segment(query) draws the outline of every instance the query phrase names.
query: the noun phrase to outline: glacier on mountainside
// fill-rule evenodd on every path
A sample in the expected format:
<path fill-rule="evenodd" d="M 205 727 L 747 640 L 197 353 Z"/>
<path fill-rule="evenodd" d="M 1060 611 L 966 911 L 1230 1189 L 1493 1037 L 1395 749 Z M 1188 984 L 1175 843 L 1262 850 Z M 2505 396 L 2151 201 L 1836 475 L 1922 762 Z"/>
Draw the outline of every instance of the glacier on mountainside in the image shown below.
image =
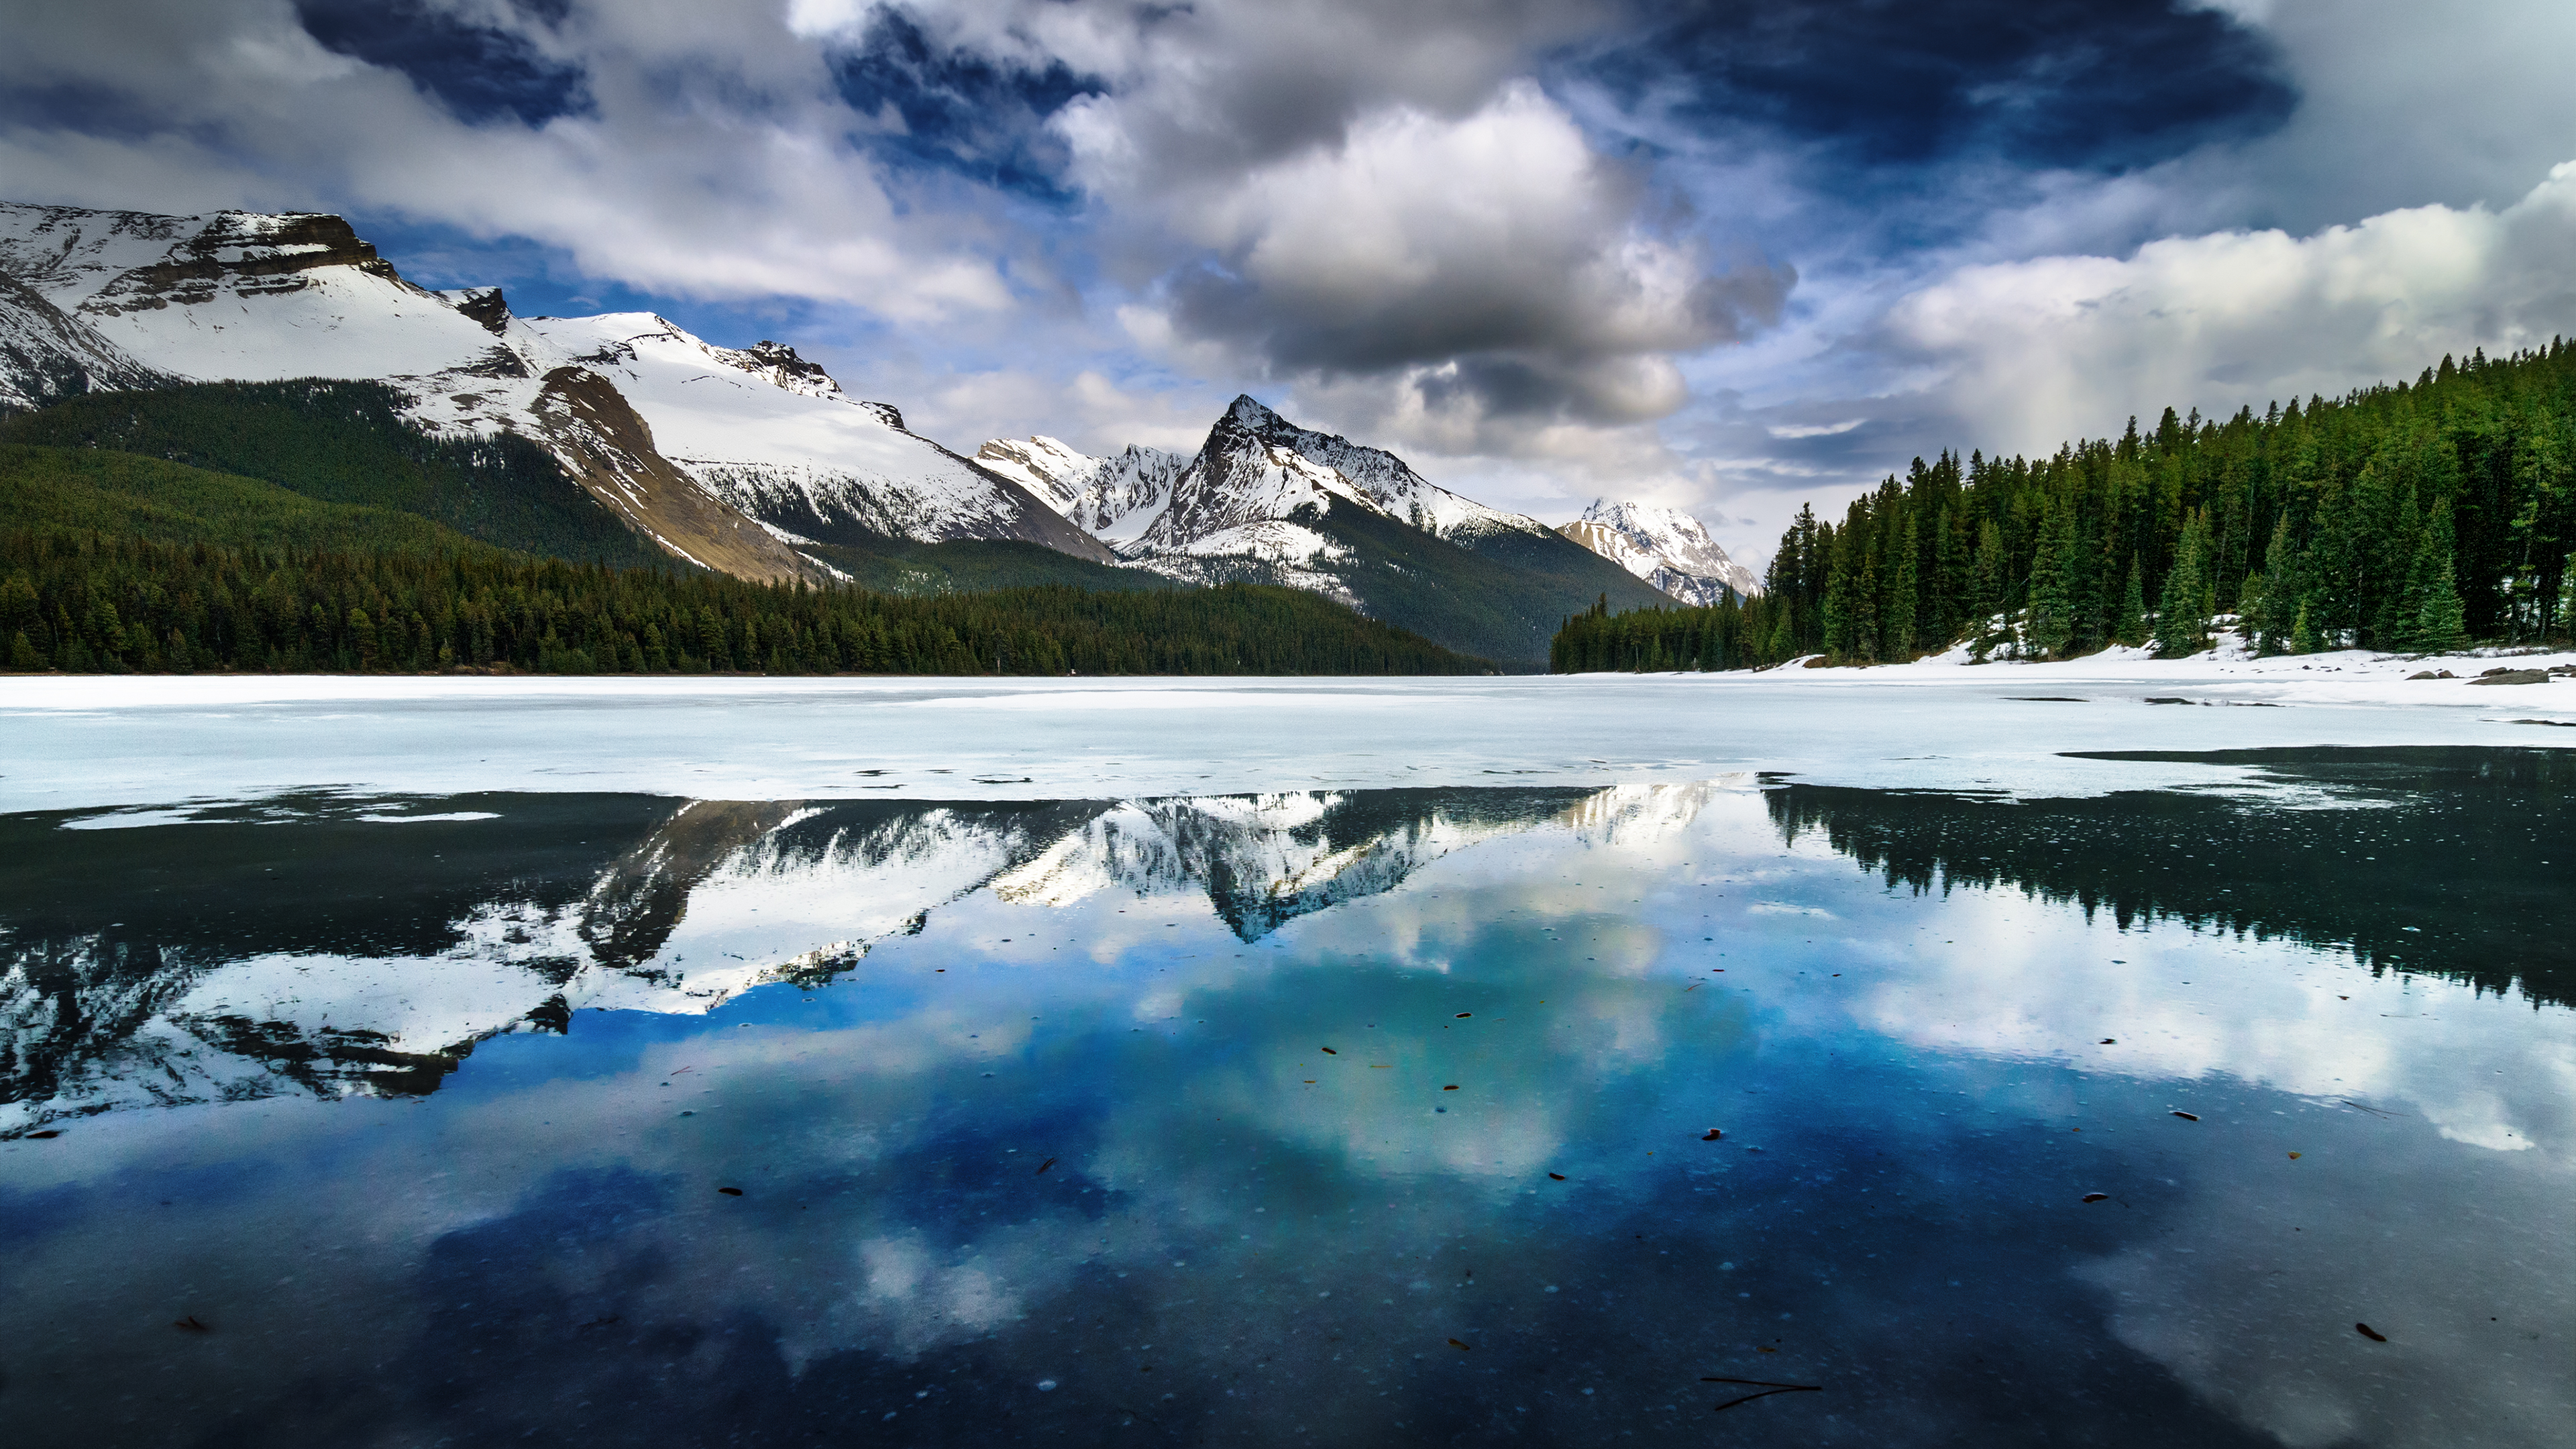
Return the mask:
<path fill-rule="evenodd" d="M 1731 559 L 1694 516 L 1676 510 L 1642 503 L 1596 499 L 1578 519 L 1560 527 L 1558 532 L 1677 599 L 1698 606 L 1715 606 L 1730 589 L 1741 599 L 1761 592 L 1761 583 L 1749 569 Z"/>

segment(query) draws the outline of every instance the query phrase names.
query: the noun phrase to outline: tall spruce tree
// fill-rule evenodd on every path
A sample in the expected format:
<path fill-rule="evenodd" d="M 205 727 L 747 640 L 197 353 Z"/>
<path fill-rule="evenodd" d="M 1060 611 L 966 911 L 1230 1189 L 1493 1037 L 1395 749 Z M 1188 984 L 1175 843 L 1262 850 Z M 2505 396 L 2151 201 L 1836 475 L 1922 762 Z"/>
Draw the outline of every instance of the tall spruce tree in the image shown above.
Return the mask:
<path fill-rule="evenodd" d="M 2057 658 L 2066 656 L 2077 636 L 2077 604 L 2070 589 L 2069 558 L 2076 550 L 2071 507 L 2052 506 L 2041 526 L 2039 544 L 2031 566 L 2026 635 L 2030 652 L 2038 658 Z"/>
<path fill-rule="evenodd" d="M 2003 620 L 2005 547 L 1999 527 L 1990 518 L 1981 525 L 1966 597 L 1973 658 L 1980 662 L 2010 637 Z"/>
<path fill-rule="evenodd" d="M 2455 569 L 2450 559 L 2442 559 L 2424 589 L 2407 647 L 2418 653 L 2455 653 L 2470 647 L 2464 608 L 2456 588 Z"/>
<path fill-rule="evenodd" d="M 2212 587 L 2208 580 L 2210 545 L 2209 521 L 2205 510 L 2194 510 L 2185 523 L 2177 558 L 2165 580 L 2155 632 L 2158 655 L 2171 658 L 2195 652 L 2206 645 Z"/>
<path fill-rule="evenodd" d="M 1917 652 L 1917 623 L 1919 588 L 1919 536 L 1914 513 L 1908 510 L 1899 547 L 1900 551 L 1884 626 L 1885 642 L 1882 653 L 1889 659 L 1901 661 L 1913 658 Z"/>
<path fill-rule="evenodd" d="M 2129 561 L 2120 601 L 2113 614 L 2109 632 L 2112 642 L 2133 647 L 2146 643 L 2145 609 L 2141 560 L 2134 551 Z"/>

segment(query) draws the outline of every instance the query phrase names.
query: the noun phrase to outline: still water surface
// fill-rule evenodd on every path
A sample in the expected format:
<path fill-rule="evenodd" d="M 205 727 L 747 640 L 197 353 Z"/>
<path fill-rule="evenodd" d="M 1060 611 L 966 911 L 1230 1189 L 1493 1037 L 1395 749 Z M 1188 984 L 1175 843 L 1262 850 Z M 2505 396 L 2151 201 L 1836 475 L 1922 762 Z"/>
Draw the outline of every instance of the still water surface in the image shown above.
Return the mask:
<path fill-rule="evenodd" d="M 0 1415 L 12 1443 L 133 1444 L 829 1443 L 2561 1445 L 2576 1419 L 2576 1020 L 2563 882 L 2576 855 L 2570 764 L 2510 749 L 2245 754 L 2240 784 L 2054 801 L 1816 787 L 1756 776 L 1623 789 L 1404 790 L 1057 803 L 730 803 L 631 796 L 283 797 L 243 805 L 0 816 Z"/>

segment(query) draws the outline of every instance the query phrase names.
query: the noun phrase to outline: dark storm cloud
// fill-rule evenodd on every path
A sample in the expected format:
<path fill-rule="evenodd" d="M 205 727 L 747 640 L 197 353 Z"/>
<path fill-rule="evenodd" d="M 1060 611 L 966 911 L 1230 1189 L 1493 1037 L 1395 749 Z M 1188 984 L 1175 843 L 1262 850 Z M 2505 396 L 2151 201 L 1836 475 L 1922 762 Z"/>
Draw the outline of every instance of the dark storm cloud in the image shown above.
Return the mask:
<path fill-rule="evenodd" d="M 512 0 L 504 12 L 474 18 L 426 0 L 296 0 L 296 13 L 306 32 L 328 50 L 400 72 L 466 122 L 480 124 L 508 117 L 532 127 L 558 116 L 587 112 L 592 107 L 581 68 L 546 55 L 525 32 L 496 23 L 505 20 L 550 27 L 561 23 L 569 13 L 571 0 Z"/>
<path fill-rule="evenodd" d="M 851 107 L 869 118 L 898 117 L 902 126 L 868 138 L 871 151 L 891 161 L 953 173 L 1021 197 L 1059 203 L 1075 199 L 1062 174 L 1067 160 L 1064 145 L 1044 128 L 1047 120 L 1079 97 L 1104 94 L 1108 84 L 1099 77 L 1080 74 L 1060 58 L 1027 59 L 996 56 L 941 40 L 907 9 L 889 6 L 876 9 L 856 46 L 833 55 L 830 67 L 840 95 Z"/>
<path fill-rule="evenodd" d="M 1977 152 L 2021 165 L 2121 170 L 2166 159 L 2210 140 L 2266 134 L 2285 122 L 2299 99 L 2276 43 L 2230 16 L 2175 0 L 1936 0 L 1932 3 L 1891 3 L 1887 0 L 1701 0 L 1596 54 L 1585 68 L 1636 101 L 1663 100 L 1676 117 L 1709 125 L 1750 122 L 1832 148 L 1860 164 L 1911 166 Z"/>

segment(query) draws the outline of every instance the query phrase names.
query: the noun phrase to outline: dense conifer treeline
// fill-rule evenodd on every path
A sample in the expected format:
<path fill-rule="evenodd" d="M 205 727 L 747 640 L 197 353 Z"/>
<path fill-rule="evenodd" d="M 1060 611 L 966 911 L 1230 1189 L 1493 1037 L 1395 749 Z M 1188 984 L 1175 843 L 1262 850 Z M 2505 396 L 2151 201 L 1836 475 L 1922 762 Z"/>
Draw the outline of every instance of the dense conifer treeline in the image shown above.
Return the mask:
<path fill-rule="evenodd" d="M 1760 597 L 1706 609 L 1597 610 L 1569 619 L 1550 650 L 1554 669 L 1731 669 L 1821 653 L 1841 662 L 1900 661 L 1965 642 L 1981 657 L 2066 658 L 2125 642 L 2176 656 L 2207 645 L 2213 615 L 2235 614 L 2266 653 L 2352 647 L 2421 652 L 2566 638 L 2576 607 L 2576 346 L 2562 340 L 2506 358 L 2445 359 L 2414 381 L 2214 420 L 2166 411 L 2154 431 L 2069 445 L 2046 459 L 1941 456 L 1853 502 L 1839 526 L 1804 510 L 1783 537 Z"/>
<path fill-rule="evenodd" d="M 1098 592 L 1050 586 L 928 598 L 896 598 L 851 588 L 759 585 L 722 576 L 539 560 L 475 546 L 449 552 L 232 549 L 54 529 L 0 529 L 0 662 L 13 671 L 415 671 L 496 666 L 547 673 L 848 672 L 930 674 L 1433 674 L 1479 672 L 1489 667 L 1310 594 L 1260 585 L 1149 592 Z"/>

